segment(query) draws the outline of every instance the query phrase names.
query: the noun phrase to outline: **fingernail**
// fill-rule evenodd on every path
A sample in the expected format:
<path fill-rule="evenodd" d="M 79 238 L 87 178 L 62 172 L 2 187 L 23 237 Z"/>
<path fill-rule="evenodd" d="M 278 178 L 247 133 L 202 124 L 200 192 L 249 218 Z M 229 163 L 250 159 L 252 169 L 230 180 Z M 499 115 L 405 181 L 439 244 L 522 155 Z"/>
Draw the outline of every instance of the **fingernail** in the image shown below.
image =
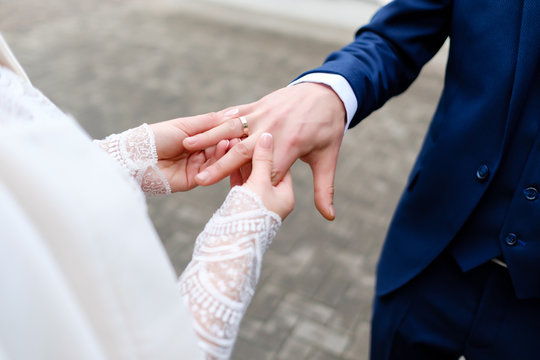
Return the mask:
<path fill-rule="evenodd" d="M 231 109 L 226 112 L 225 115 L 226 116 L 231 116 L 235 115 L 239 113 L 239 109 L 237 108 L 233 109 Z"/>
<path fill-rule="evenodd" d="M 272 135 L 269 133 L 263 133 L 261 137 L 261 141 L 260 143 L 262 148 L 269 149 L 271 148 L 272 142 Z"/>
<path fill-rule="evenodd" d="M 277 180 L 278 175 L 278 171 L 276 169 L 272 169 L 271 176 L 271 181 L 273 186 L 279 185 L 278 184 L 279 182 Z"/>
<path fill-rule="evenodd" d="M 330 215 L 332 219 L 335 218 L 335 210 L 333 206 L 334 205 L 330 205 L 328 209 Z"/>
<path fill-rule="evenodd" d="M 200 173 L 196 175 L 196 179 L 201 182 L 205 182 L 208 178 L 209 176 L 209 172 L 205 170 Z"/>
<path fill-rule="evenodd" d="M 196 136 L 192 136 L 194 137 L 189 137 L 185 139 L 186 144 L 191 145 L 197 144 L 196 143 L 198 139 L 198 137 Z"/>

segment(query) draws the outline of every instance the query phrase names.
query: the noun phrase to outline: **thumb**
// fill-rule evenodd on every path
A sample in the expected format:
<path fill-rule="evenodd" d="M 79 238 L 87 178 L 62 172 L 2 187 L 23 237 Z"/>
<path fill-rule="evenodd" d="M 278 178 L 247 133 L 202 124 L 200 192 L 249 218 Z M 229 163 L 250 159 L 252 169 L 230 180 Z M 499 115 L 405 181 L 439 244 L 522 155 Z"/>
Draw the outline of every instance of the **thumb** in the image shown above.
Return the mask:
<path fill-rule="evenodd" d="M 252 169 L 250 177 L 251 181 L 258 183 L 270 182 L 273 163 L 273 136 L 269 133 L 263 133 L 257 142 L 254 150 L 252 162 Z"/>
<path fill-rule="evenodd" d="M 314 179 L 314 198 L 316 207 L 323 217 L 324 217 L 328 220 L 334 220 L 335 216 L 335 211 L 333 206 L 334 188 L 334 180 L 337 162 L 337 157 L 330 156 L 326 156 L 311 164 L 310 163 Z"/>

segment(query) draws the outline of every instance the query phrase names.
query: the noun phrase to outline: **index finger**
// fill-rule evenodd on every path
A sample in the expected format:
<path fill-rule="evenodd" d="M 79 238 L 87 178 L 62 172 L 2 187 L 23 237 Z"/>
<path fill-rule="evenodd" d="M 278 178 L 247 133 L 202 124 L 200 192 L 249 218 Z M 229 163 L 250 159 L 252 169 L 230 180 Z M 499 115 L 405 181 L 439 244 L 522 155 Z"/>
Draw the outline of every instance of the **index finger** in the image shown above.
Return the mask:
<path fill-rule="evenodd" d="M 188 136 L 192 136 L 199 133 L 204 132 L 215 127 L 219 125 L 226 120 L 226 117 L 218 113 L 209 113 L 206 114 L 188 117 L 178 118 L 170 120 L 175 126 L 184 132 Z"/>
<path fill-rule="evenodd" d="M 242 166 L 250 162 L 253 155 L 254 148 L 257 140 L 256 136 L 250 136 L 233 147 L 220 159 L 195 177 L 196 182 L 200 185 L 205 186 L 214 184 L 231 174 Z"/>

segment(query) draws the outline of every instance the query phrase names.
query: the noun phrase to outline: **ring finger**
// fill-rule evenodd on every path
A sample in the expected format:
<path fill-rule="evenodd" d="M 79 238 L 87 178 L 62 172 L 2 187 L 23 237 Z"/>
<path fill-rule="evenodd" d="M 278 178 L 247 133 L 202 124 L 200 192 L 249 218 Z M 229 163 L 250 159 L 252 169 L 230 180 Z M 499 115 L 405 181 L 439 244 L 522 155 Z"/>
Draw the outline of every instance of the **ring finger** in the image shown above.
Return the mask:
<path fill-rule="evenodd" d="M 207 131 L 185 139 L 184 138 L 183 144 L 185 148 L 191 151 L 201 150 L 217 144 L 220 140 L 227 139 L 240 138 L 246 135 L 249 129 L 249 119 L 244 116 L 240 117 L 236 117 L 228 120 L 218 126 Z"/>

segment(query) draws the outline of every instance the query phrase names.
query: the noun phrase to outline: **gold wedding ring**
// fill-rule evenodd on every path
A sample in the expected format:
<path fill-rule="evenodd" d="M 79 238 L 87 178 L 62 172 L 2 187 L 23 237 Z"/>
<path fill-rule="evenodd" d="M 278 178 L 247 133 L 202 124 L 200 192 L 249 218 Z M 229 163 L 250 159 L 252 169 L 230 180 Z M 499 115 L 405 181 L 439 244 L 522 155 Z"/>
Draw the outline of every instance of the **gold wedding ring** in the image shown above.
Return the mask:
<path fill-rule="evenodd" d="M 249 136 L 249 133 L 247 120 L 245 116 L 240 116 L 239 119 L 241 122 L 243 129 L 243 134 L 245 137 Z"/>

